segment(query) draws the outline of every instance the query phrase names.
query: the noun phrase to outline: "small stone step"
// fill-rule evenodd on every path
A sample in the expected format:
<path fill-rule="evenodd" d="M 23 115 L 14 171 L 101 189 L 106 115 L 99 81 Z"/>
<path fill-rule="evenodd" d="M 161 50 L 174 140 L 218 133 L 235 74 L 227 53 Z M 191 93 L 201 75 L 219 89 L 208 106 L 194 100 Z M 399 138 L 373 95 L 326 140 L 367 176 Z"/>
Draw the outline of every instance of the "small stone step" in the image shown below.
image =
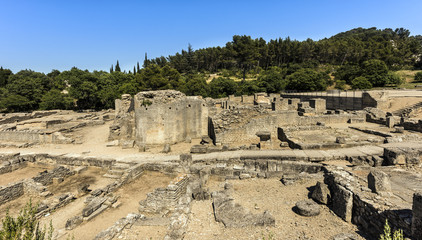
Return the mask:
<path fill-rule="evenodd" d="M 124 170 L 130 168 L 130 164 L 126 163 L 117 163 L 113 165 L 112 168 L 114 170 Z"/>
<path fill-rule="evenodd" d="M 103 177 L 117 179 L 119 179 L 121 176 L 111 174 L 107 173 L 108 174 L 104 174 Z"/>
<path fill-rule="evenodd" d="M 107 172 L 112 175 L 122 176 L 123 175 L 125 171 L 123 170 L 116 170 L 112 169 Z"/>

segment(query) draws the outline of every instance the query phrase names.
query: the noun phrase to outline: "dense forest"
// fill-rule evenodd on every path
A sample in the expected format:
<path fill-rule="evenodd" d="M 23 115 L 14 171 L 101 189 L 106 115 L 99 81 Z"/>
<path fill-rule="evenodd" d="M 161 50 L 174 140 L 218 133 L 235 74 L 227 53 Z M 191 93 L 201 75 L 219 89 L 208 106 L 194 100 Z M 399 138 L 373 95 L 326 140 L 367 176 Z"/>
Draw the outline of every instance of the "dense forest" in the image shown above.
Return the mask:
<path fill-rule="evenodd" d="M 0 110 L 6 112 L 27 111 L 41 109 L 102 109 L 114 107 L 114 100 L 124 93 L 134 94 L 144 90 L 175 89 L 190 95 L 218 98 L 233 94 L 238 95 L 251 94 L 262 91 L 273 93 L 285 90 L 314 91 L 325 90 L 329 87 L 341 89 L 369 89 L 375 87 L 399 86 L 403 80 L 394 71 L 406 69 L 422 69 L 422 35 L 411 36 L 409 30 L 401 28 L 395 29 L 358 28 L 317 41 L 310 39 L 303 41 L 292 40 L 289 38 L 266 41 L 262 38 L 254 39 L 249 36 L 236 36 L 223 47 L 212 47 L 194 50 L 189 43 L 187 49 L 170 56 L 148 59 L 146 54 L 141 67 L 138 61 L 130 72 L 121 71 L 119 63 L 112 65 L 109 72 L 81 70 L 75 67 L 66 71 L 53 70 L 47 74 L 25 69 L 16 73 L 0 66 Z"/>

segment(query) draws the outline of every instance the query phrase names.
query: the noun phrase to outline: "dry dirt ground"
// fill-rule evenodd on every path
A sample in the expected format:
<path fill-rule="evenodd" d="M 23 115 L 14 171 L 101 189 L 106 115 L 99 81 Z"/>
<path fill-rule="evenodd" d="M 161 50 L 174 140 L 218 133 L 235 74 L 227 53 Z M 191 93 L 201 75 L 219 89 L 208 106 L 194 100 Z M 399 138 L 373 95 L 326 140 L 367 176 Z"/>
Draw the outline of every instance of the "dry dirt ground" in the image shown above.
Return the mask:
<path fill-rule="evenodd" d="M 0 178 L 0 186 L 4 186 L 10 183 L 17 182 L 26 179 L 34 177 L 40 173 L 38 172 L 40 172 L 51 169 L 53 168 L 50 166 L 43 166 L 36 164 L 29 163 L 26 167 L 19 169 L 9 173 L 2 174 Z"/>
<path fill-rule="evenodd" d="M 267 209 L 275 218 L 276 222 L 274 227 L 225 228 L 223 224 L 215 221 L 213 213 L 212 201 L 194 201 L 192 207 L 187 233 L 185 239 L 191 240 L 198 239 L 284 239 L 329 239 L 330 237 L 340 233 L 351 233 L 359 231 L 354 225 L 344 222 L 325 206 L 321 204 L 321 215 L 313 217 L 304 217 L 297 214 L 292 210 L 296 202 L 308 198 L 309 189 L 316 184 L 316 180 L 307 180 L 307 181 L 288 186 L 283 185 L 278 179 L 257 179 L 253 178 L 248 180 L 234 180 L 230 181 L 234 186 L 234 200 L 253 213 L 261 213 Z M 212 180 L 209 185 L 211 191 L 222 190 L 225 182 Z M 358 239 L 364 239 L 362 236 Z"/>

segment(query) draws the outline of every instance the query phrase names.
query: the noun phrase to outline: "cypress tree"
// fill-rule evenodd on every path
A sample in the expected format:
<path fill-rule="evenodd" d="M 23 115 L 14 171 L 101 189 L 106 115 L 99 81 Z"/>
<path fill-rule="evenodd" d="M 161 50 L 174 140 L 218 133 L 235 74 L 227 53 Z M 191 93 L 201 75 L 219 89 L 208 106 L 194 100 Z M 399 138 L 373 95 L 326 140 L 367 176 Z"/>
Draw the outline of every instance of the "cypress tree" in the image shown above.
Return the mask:
<path fill-rule="evenodd" d="M 114 71 L 113 66 L 113 64 L 112 64 L 110 69 L 110 73 L 112 73 Z"/>
<path fill-rule="evenodd" d="M 137 63 L 137 73 L 141 72 L 140 71 L 140 68 L 139 61 Z"/>
<path fill-rule="evenodd" d="M 118 59 L 115 67 L 115 71 L 117 72 L 121 72 L 120 65 L 119 67 L 119 62 Z"/>
<path fill-rule="evenodd" d="M 145 60 L 144 61 L 143 66 L 145 69 L 148 65 L 148 62 L 147 53 L 145 53 Z"/>
<path fill-rule="evenodd" d="M 133 68 L 133 74 L 135 75 L 137 73 L 136 70 L 135 65 Z"/>

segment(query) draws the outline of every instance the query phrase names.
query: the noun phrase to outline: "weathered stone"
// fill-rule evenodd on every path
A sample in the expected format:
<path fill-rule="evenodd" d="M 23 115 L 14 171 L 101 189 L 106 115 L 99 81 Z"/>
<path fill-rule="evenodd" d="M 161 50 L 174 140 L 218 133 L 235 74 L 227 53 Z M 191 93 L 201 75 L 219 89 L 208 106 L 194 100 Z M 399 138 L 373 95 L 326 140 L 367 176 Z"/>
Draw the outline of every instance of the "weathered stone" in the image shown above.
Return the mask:
<path fill-rule="evenodd" d="M 360 239 L 356 234 L 352 233 L 342 233 L 338 234 L 332 237 L 330 240 L 358 240 Z"/>
<path fill-rule="evenodd" d="M 296 210 L 299 215 L 306 216 L 316 216 L 320 214 L 320 206 L 316 203 L 313 201 L 309 199 L 305 199 L 307 200 L 303 200 L 296 203 Z"/>
<path fill-rule="evenodd" d="M 260 139 L 261 142 L 266 141 L 272 140 L 271 139 L 271 133 L 268 131 L 258 131 L 260 132 L 256 132 L 256 134 Z"/>
<path fill-rule="evenodd" d="M 412 230 L 412 235 L 414 239 L 422 239 L 422 192 L 416 192 L 418 193 L 414 193 L 413 198 L 412 215 L 413 213 L 412 222 L 411 228 Z"/>
<path fill-rule="evenodd" d="M 133 140 L 121 140 L 120 143 L 122 148 L 125 149 L 133 148 L 135 144 L 135 141 Z"/>
<path fill-rule="evenodd" d="M 404 127 L 402 127 L 396 126 L 395 128 L 395 132 L 398 133 L 404 133 Z"/>
<path fill-rule="evenodd" d="M 96 197 L 97 196 L 101 195 L 103 192 L 103 190 L 101 189 L 95 189 L 95 190 L 91 192 L 91 195 Z"/>
<path fill-rule="evenodd" d="M 336 143 L 342 144 L 346 144 L 346 138 L 344 137 L 336 137 Z"/>
<path fill-rule="evenodd" d="M 170 143 L 169 145 L 168 143 L 164 145 L 162 152 L 165 153 L 169 153 L 171 150 Z"/>
<path fill-rule="evenodd" d="M 235 227 L 258 226 L 275 226 L 275 219 L 270 213 L 266 212 L 262 214 L 252 214 L 242 207 L 241 205 L 234 202 L 233 197 L 232 199 L 226 190 L 219 192 L 215 192 L 212 194 L 214 210 L 214 213 L 216 221 L 221 222 L 227 227 Z"/>
<path fill-rule="evenodd" d="M 65 225 L 65 229 L 67 230 L 71 230 L 78 226 L 79 225 L 83 222 L 83 217 L 81 216 L 77 216 L 73 217 L 67 220 Z"/>
<path fill-rule="evenodd" d="M 367 177 L 368 181 L 368 186 L 374 193 L 389 192 L 391 191 L 391 186 L 389 178 L 387 174 L 379 170 L 372 169 L 374 170 L 371 170 Z"/>
<path fill-rule="evenodd" d="M 351 222 L 352 213 L 353 201 L 353 193 L 342 186 L 338 185 L 339 184 L 334 184 L 334 186 L 332 186 L 332 192 L 331 190 L 332 198 L 332 210 L 340 217 L 344 220 L 348 222 Z"/>
<path fill-rule="evenodd" d="M 291 185 L 293 184 L 300 179 L 300 176 L 297 174 L 285 174 L 284 176 L 283 174 L 281 181 L 284 185 L 289 186 L 287 185 Z"/>
<path fill-rule="evenodd" d="M 211 144 L 213 142 L 211 138 L 207 135 L 203 136 L 202 136 L 200 144 L 202 145 Z"/>
<path fill-rule="evenodd" d="M 207 146 L 203 145 L 194 145 L 193 147 L 192 145 L 190 152 L 193 153 L 200 154 L 207 153 Z"/>
<path fill-rule="evenodd" d="M 112 147 L 119 146 L 119 140 L 113 140 L 115 141 L 111 141 L 106 143 L 106 147 Z"/>
<path fill-rule="evenodd" d="M 330 200 L 331 196 L 330 195 L 330 191 L 327 185 L 326 184 L 319 181 L 318 181 L 312 193 L 311 197 L 316 201 L 323 204 L 328 204 Z"/>
<path fill-rule="evenodd" d="M 95 211 L 100 208 L 103 203 L 107 200 L 107 198 L 101 197 L 96 197 L 82 210 L 82 215 L 83 217 L 87 217 L 93 213 Z"/>
<path fill-rule="evenodd" d="M 201 187 L 199 187 L 192 190 L 192 198 L 198 201 L 205 200 L 211 199 L 210 198 L 210 196 L 209 189 L 204 189 Z"/>
<path fill-rule="evenodd" d="M 251 178 L 250 174 L 244 173 L 243 173 L 239 175 L 239 179 L 244 180 L 242 179 L 247 179 Z"/>

